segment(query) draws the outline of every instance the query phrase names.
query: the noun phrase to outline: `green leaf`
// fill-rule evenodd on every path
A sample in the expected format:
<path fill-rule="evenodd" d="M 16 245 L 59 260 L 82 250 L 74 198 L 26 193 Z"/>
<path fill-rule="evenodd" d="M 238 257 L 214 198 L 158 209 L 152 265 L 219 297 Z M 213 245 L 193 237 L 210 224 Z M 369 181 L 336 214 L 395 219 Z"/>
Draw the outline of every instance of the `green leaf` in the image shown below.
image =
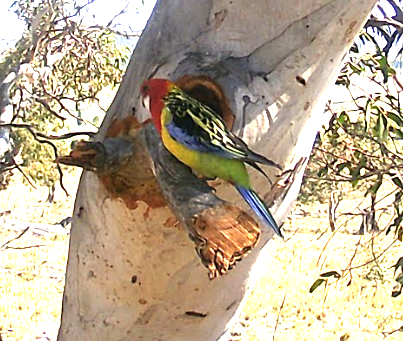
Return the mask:
<path fill-rule="evenodd" d="M 390 123 L 390 121 L 392 121 L 396 124 L 395 127 L 398 128 L 403 126 L 403 122 L 401 118 L 396 114 L 392 112 L 388 112 L 387 116 L 386 116 Z"/>
<path fill-rule="evenodd" d="M 393 267 L 395 269 L 394 271 L 394 275 L 399 268 L 400 268 L 402 272 L 401 276 L 403 273 L 403 257 L 402 257 L 400 258 L 399 259 Z"/>
<path fill-rule="evenodd" d="M 322 274 L 320 274 L 320 277 L 326 277 L 324 278 L 332 277 L 339 278 L 342 276 L 336 271 L 330 271 Z"/>
<path fill-rule="evenodd" d="M 389 138 L 388 132 L 389 126 L 388 121 L 384 115 L 382 115 L 382 119 L 384 127 L 383 133 L 381 137 L 382 141 L 383 142 L 387 141 Z"/>
<path fill-rule="evenodd" d="M 348 168 L 350 171 L 351 166 L 351 162 L 344 162 L 342 163 L 337 165 L 337 170 L 339 174 L 344 168 Z"/>
<path fill-rule="evenodd" d="M 403 139 L 403 132 L 400 130 L 395 130 L 394 133 L 395 133 L 397 138 L 399 139 Z"/>
<path fill-rule="evenodd" d="M 361 68 L 356 64 L 352 62 L 350 62 L 349 65 L 351 69 L 354 73 L 358 73 L 358 75 L 361 71 Z"/>
<path fill-rule="evenodd" d="M 403 189 L 403 184 L 399 177 L 396 175 L 394 176 L 392 176 L 391 179 L 395 185 L 402 189 Z"/>
<path fill-rule="evenodd" d="M 99 116 L 95 116 L 93 119 L 93 124 L 97 126 L 98 125 L 100 120 L 99 121 Z"/>
<path fill-rule="evenodd" d="M 318 172 L 318 177 L 322 177 L 328 174 L 328 167 L 322 167 L 324 168 L 320 168 Z"/>
<path fill-rule="evenodd" d="M 396 101 L 397 103 L 398 99 L 397 97 L 396 99 L 396 97 L 389 93 L 384 96 L 388 99 L 389 99 L 390 102 Z"/>
<path fill-rule="evenodd" d="M 403 240 L 403 229 L 400 225 L 397 230 L 397 239 L 402 242 Z"/>
<path fill-rule="evenodd" d="M 403 273 L 402 273 L 400 274 L 399 274 L 395 280 L 397 281 L 395 282 L 399 282 L 398 283 L 403 285 Z"/>
<path fill-rule="evenodd" d="M 359 181 L 360 180 L 355 180 L 351 181 L 351 185 L 353 189 L 354 188 L 358 185 Z"/>
<path fill-rule="evenodd" d="M 376 122 L 376 124 L 374 128 L 374 135 L 378 137 L 378 140 L 381 140 L 381 138 L 383 135 L 384 130 L 385 128 L 383 123 L 383 119 L 382 121 L 381 116 L 379 116 Z"/>
<path fill-rule="evenodd" d="M 365 110 L 365 131 L 369 131 L 368 130 L 370 126 L 370 121 L 372 109 L 372 100 L 370 99 L 368 99 L 366 103 Z"/>
<path fill-rule="evenodd" d="M 339 123 L 344 126 L 346 123 L 350 123 L 350 119 L 348 115 L 345 111 L 344 111 L 340 113 L 338 118 L 337 119 L 338 123 Z"/>
<path fill-rule="evenodd" d="M 403 286 L 399 286 L 401 287 L 397 290 L 392 291 L 392 295 L 390 295 L 394 298 L 399 296 L 402 292 Z"/>
<path fill-rule="evenodd" d="M 350 51 L 354 53 L 359 53 L 359 49 L 357 44 L 355 41 L 351 47 L 350 46 Z"/>
<path fill-rule="evenodd" d="M 313 293 L 323 282 L 327 282 L 326 281 L 325 279 L 317 279 L 310 288 L 309 291 L 309 293 Z"/>
<path fill-rule="evenodd" d="M 373 185 L 367 190 L 366 195 L 370 193 L 375 194 L 376 194 L 383 182 L 383 178 L 382 175 L 380 175 Z"/>

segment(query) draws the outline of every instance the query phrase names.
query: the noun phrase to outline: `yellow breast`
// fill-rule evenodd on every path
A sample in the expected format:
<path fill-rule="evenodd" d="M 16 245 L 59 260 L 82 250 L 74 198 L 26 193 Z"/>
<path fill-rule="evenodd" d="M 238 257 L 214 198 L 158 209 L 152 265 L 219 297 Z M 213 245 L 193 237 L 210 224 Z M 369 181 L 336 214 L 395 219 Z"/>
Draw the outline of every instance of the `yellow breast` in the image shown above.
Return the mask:
<path fill-rule="evenodd" d="M 195 170 L 198 170 L 200 163 L 200 153 L 199 153 L 188 148 L 179 143 L 172 138 L 164 125 L 162 125 L 161 135 L 163 143 L 170 153 L 174 155 L 177 159 L 191 168 Z"/>

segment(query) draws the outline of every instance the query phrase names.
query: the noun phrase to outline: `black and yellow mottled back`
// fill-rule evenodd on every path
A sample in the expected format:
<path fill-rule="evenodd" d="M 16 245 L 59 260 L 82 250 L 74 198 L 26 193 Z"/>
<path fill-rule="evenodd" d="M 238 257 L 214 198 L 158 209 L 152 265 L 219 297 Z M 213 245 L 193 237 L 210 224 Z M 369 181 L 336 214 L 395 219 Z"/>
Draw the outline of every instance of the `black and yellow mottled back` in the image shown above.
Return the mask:
<path fill-rule="evenodd" d="M 263 156 L 256 153 L 249 149 L 245 142 L 236 136 L 226 128 L 224 121 L 212 109 L 189 96 L 176 86 L 164 98 L 165 106 L 172 116 L 172 120 L 167 128 L 173 138 L 182 143 L 186 143 L 187 147 L 203 152 L 210 152 L 225 158 L 232 159 L 236 159 L 247 163 L 265 175 L 263 171 L 256 163 L 263 164 L 281 169 L 279 165 Z"/>

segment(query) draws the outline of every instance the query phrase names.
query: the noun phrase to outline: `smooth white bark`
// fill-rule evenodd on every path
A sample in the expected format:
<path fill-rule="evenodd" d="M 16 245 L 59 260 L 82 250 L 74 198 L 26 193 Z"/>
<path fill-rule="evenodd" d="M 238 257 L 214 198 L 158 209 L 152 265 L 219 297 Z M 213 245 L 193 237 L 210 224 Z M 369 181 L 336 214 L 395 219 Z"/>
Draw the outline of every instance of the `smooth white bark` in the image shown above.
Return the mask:
<path fill-rule="evenodd" d="M 133 109 L 141 120 L 148 116 L 139 101 L 139 86 L 153 71 L 158 70 L 155 75 L 174 79 L 186 73 L 205 73 L 216 78 L 228 94 L 236 119 L 234 131 L 245 139 L 253 148 L 288 168 L 292 168 L 303 156 L 308 156 L 316 133 L 321 123 L 321 115 L 328 85 L 334 81 L 341 60 L 377 0 L 251 0 L 247 2 L 240 0 L 187 0 L 160 0 L 135 51 L 124 80 L 103 124 L 98 139 L 102 140 L 108 127 L 115 118 L 120 119 L 132 113 Z M 95 174 L 85 173 L 81 181 L 75 207 L 59 340 L 129 340 L 200 341 L 217 340 L 227 331 L 259 274 L 259 251 L 271 237 L 272 233 L 264 233 L 257 247 L 226 276 L 210 281 L 194 250 L 194 246 L 183 229 L 164 224 L 173 215 L 168 208 L 150 210 L 143 202 L 134 210 L 127 209 L 123 202 L 110 198 Z M 300 171 L 286 197 L 279 196 L 274 208 L 276 219 L 283 221 L 298 192 L 302 175 Z M 253 180 L 261 195 L 268 194 L 270 187 L 265 180 L 254 176 Z M 234 203 L 234 191 L 223 185 L 217 193 Z M 275 182 L 274 173 L 270 173 Z"/>

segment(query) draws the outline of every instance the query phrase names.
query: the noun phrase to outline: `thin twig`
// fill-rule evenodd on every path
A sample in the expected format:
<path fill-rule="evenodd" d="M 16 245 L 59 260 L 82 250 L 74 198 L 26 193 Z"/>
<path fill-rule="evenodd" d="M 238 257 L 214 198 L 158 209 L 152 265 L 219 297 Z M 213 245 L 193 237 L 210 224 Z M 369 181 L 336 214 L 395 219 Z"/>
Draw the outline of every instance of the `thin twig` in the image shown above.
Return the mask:
<path fill-rule="evenodd" d="M 1 251 L 10 250 L 8 249 L 18 250 L 22 250 L 40 247 L 46 246 L 47 245 L 39 244 L 38 245 L 34 245 L 21 247 L 10 247 L 8 246 L 1 250 Z"/>
<path fill-rule="evenodd" d="M 280 315 L 285 303 L 287 293 L 286 295 L 285 293 L 283 300 L 279 309 L 279 310 L 276 323 L 273 334 L 273 341 L 275 341 L 275 337 L 277 329 L 279 323 Z"/>
<path fill-rule="evenodd" d="M 118 17 L 123 14 L 126 13 L 126 9 L 128 8 L 129 4 L 128 2 L 126 5 L 120 12 L 113 16 L 113 17 L 108 23 L 106 26 L 108 29 L 111 25 L 112 26 L 113 21 Z"/>
<path fill-rule="evenodd" d="M 36 187 L 28 176 L 29 175 L 26 175 L 22 168 L 17 164 L 14 158 L 15 157 L 12 157 L 15 167 L 22 175 L 27 181 L 29 184 L 29 185 L 35 189 L 37 189 Z"/>
<path fill-rule="evenodd" d="M 390 332 L 380 332 L 383 334 L 384 338 L 386 338 L 391 335 L 397 332 L 403 332 L 403 324 L 402 326 Z"/>
<path fill-rule="evenodd" d="M 65 122 L 66 118 L 60 115 L 53 110 L 48 103 L 45 102 L 45 100 L 38 98 L 34 97 L 33 99 L 37 102 L 41 104 L 47 110 L 53 115 L 59 119 Z"/>
<path fill-rule="evenodd" d="M 351 267 L 350 270 L 352 270 L 360 268 L 365 266 L 371 263 L 376 259 L 379 259 L 381 257 L 398 241 L 397 237 L 389 246 L 378 255 L 375 258 L 375 259 L 371 259 L 371 260 L 359 265 L 355 266 L 356 267 Z"/>
<path fill-rule="evenodd" d="M 87 3 L 81 6 L 77 6 L 76 2 L 75 5 L 75 9 L 76 11 L 74 13 L 64 17 L 54 22 L 56 26 L 59 22 L 63 21 L 67 22 L 67 18 L 68 19 L 72 18 L 80 14 L 81 10 L 88 6 L 94 2 L 96 1 L 94 0 L 89 0 Z"/>
<path fill-rule="evenodd" d="M 0 250 L 1 250 L 9 244 L 14 241 L 21 238 L 29 229 L 31 227 L 29 226 L 23 230 L 18 236 L 6 242 L 1 246 L 0 245 Z"/>
<path fill-rule="evenodd" d="M 79 135 L 86 135 L 93 136 L 95 133 L 88 132 L 84 132 L 68 133 L 61 136 L 48 136 L 39 132 L 35 131 L 31 125 L 27 124 L 0 124 L 0 127 L 6 126 L 25 129 L 29 131 L 36 141 L 43 144 L 47 144 L 51 146 L 53 150 L 55 157 L 55 161 L 58 157 L 58 150 L 55 144 L 49 141 L 45 139 L 53 140 L 57 140 L 64 139 Z M 60 185 L 63 190 L 67 196 L 70 196 L 67 190 L 64 185 L 63 180 L 63 173 L 61 168 L 59 164 L 56 165 L 59 175 L 59 179 Z M 19 166 L 15 162 L 16 167 L 24 176 L 31 185 L 35 188 L 35 187 L 30 181 Z"/>
<path fill-rule="evenodd" d="M 64 176 L 63 172 L 59 163 L 57 163 L 56 166 L 57 169 L 59 174 L 60 185 L 63 190 L 68 198 L 69 196 L 70 198 L 70 196 L 67 190 L 64 185 L 63 180 L 63 176 Z"/>
<path fill-rule="evenodd" d="M 42 133 L 36 131 L 33 126 L 29 124 L 24 124 L 10 123 L 8 124 L 0 124 L 0 127 L 9 128 L 26 129 L 30 131 L 32 135 L 36 136 L 50 140 L 61 140 L 71 138 L 77 136 L 83 135 L 88 136 L 92 138 L 96 133 L 94 132 L 72 132 L 64 134 L 59 136 L 51 135 L 46 135 Z"/>

